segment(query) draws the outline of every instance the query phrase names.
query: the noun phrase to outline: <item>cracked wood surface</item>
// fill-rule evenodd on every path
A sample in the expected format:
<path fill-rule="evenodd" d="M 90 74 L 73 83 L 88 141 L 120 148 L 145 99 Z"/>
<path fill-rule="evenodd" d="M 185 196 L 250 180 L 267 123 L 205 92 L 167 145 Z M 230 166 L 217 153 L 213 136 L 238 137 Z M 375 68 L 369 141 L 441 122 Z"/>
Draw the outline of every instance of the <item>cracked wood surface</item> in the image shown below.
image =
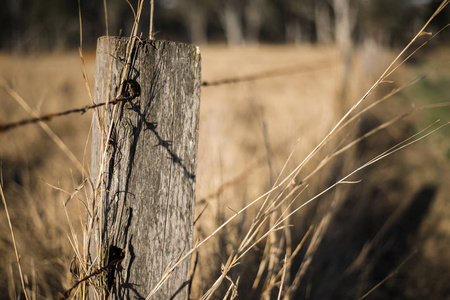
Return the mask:
<path fill-rule="evenodd" d="M 91 260 L 97 258 L 96 267 L 108 264 L 108 249 L 112 246 L 125 250 L 125 257 L 120 266 L 109 271 L 107 275 L 97 282 L 107 289 L 96 289 L 95 293 L 103 293 L 109 299 L 144 299 L 159 280 L 167 266 L 192 247 L 192 239 L 195 196 L 196 156 L 197 152 L 201 77 L 200 72 L 200 54 L 195 46 L 165 41 L 146 40 L 142 41 L 137 40 L 132 50 L 130 64 L 125 79 L 140 84 L 140 95 L 133 100 L 101 108 L 94 114 L 92 144 L 91 178 L 95 183 L 105 143 L 107 147 L 103 176 L 98 189 L 91 201 L 91 212 L 96 204 L 99 208 L 95 218 L 96 225 L 90 244 Z M 129 38 L 103 37 L 97 41 L 95 102 L 115 98 L 120 88 L 123 70 L 127 63 L 126 48 Z M 175 271 L 154 299 L 187 299 L 189 263 L 187 259 Z M 106 140 L 111 123 L 112 127 L 110 138 Z M 122 95 L 126 96 L 125 87 Z"/>

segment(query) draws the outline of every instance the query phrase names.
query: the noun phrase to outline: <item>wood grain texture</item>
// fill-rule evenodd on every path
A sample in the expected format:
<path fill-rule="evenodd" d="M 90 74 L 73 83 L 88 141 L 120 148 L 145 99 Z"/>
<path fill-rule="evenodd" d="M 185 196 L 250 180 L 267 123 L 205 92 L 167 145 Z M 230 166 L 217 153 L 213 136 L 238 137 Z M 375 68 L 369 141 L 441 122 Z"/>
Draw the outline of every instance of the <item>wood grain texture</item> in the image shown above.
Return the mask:
<path fill-rule="evenodd" d="M 196 158 L 197 151 L 201 78 L 200 69 L 200 55 L 197 48 L 191 45 L 162 41 L 149 40 L 141 41 L 137 40 L 132 48 L 131 59 L 126 79 L 138 82 L 141 90 L 140 96 L 130 101 L 113 105 L 98 111 L 94 118 L 93 124 L 91 177 L 94 183 L 97 177 L 105 142 L 107 147 L 103 176 L 97 191 L 91 201 L 91 208 L 99 208 L 94 220 L 96 225 L 90 244 L 91 258 L 98 266 L 107 264 L 107 250 L 111 245 L 125 250 L 126 255 L 120 266 L 110 269 L 102 284 L 107 286 L 106 297 L 113 299 L 143 299 L 158 282 L 167 266 L 192 247 L 193 220 L 195 196 Z M 97 46 L 95 102 L 100 102 L 115 98 L 120 90 L 123 70 L 127 63 L 126 46 L 130 39 L 113 37 L 100 37 Z M 187 299 L 189 261 L 185 260 L 175 271 L 153 299 Z M 111 137 L 106 141 L 107 134 L 112 123 Z M 105 293 L 100 288 L 95 293 Z"/>

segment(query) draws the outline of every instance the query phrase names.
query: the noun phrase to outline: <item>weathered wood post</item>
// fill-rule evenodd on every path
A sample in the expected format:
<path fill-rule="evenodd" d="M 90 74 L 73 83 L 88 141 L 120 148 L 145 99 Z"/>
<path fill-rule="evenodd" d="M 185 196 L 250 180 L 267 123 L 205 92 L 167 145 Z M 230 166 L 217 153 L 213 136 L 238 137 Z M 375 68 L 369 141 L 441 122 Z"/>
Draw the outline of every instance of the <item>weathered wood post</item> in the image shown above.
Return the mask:
<path fill-rule="evenodd" d="M 98 287 L 89 289 L 90 298 L 129 299 L 144 299 L 160 279 L 168 265 L 192 248 L 192 241 L 199 115 L 199 104 L 201 79 L 199 50 L 195 46 L 165 41 L 145 40 L 111 37 L 100 37 L 97 44 L 95 102 L 98 103 L 117 98 L 133 99 L 104 107 L 94 114 L 92 145 L 92 181 L 96 184 L 91 201 L 91 211 L 94 228 L 90 241 L 90 256 L 96 270 L 103 268 L 104 272 L 97 278 Z M 187 299 L 189 263 L 187 259 L 178 267 L 153 299 Z M 98 172 L 104 154 L 102 172 L 100 177 Z M 113 263 L 123 258 L 120 264 Z"/>

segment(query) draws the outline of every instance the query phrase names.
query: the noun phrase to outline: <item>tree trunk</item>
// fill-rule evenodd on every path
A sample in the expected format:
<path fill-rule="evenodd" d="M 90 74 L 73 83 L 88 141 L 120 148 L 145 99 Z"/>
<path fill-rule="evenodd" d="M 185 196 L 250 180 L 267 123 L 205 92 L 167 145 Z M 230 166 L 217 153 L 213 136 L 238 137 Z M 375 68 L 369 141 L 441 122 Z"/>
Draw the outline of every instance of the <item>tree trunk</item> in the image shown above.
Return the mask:
<path fill-rule="evenodd" d="M 185 20 L 189 33 L 191 42 L 197 44 L 207 44 L 207 17 L 206 12 L 201 9 L 203 8 L 196 7 L 187 10 L 185 14 Z"/>
<path fill-rule="evenodd" d="M 333 3 L 335 15 L 335 39 L 341 53 L 340 84 L 338 92 L 338 98 L 336 111 L 339 119 L 348 109 L 348 101 L 350 84 L 350 80 L 353 63 L 353 54 L 352 32 L 355 25 L 357 10 L 351 7 L 351 0 L 333 0 Z"/>
<path fill-rule="evenodd" d="M 298 18 L 294 16 L 292 16 L 285 22 L 286 42 L 295 44 L 299 44 L 302 40 L 302 34 L 300 22 Z"/>
<path fill-rule="evenodd" d="M 247 42 L 255 44 L 259 43 L 259 36 L 262 23 L 262 8 L 268 4 L 261 0 L 252 0 L 248 2 L 248 3 L 245 9 L 246 30 L 246 34 L 245 34 Z"/>
<path fill-rule="evenodd" d="M 221 18 L 225 33 L 227 39 L 228 45 L 240 45 L 244 44 L 244 39 L 242 19 L 242 12 L 235 1 L 227 1 L 223 9 L 223 13 L 221 14 Z"/>
<path fill-rule="evenodd" d="M 330 10 L 328 4 L 323 1 L 319 0 L 314 3 L 314 16 L 316 27 L 317 41 L 321 44 L 328 44 L 332 42 L 332 29 L 330 15 Z"/>
<path fill-rule="evenodd" d="M 139 96 L 129 101 L 124 101 L 100 110 L 94 115 L 92 145 L 92 179 L 94 190 L 90 205 L 94 231 L 90 240 L 90 252 L 91 260 L 97 270 L 102 268 L 106 271 L 97 277 L 97 288 L 91 288 L 90 298 L 126 299 L 142 299 L 146 297 L 162 276 L 167 266 L 192 247 L 193 218 L 194 210 L 197 142 L 198 138 L 200 83 L 200 55 L 195 46 L 170 42 L 150 40 L 136 41 L 131 52 L 131 58 L 121 97 Z M 95 102 L 99 103 L 116 98 L 119 92 L 124 68 L 127 64 L 126 48 L 129 38 L 103 37 L 98 40 L 97 52 Z M 187 299 L 189 261 L 185 260 L 172 274 L 153 299 Z M 103 166 L 101 176 L 97 174 L 103 159 Z"/>

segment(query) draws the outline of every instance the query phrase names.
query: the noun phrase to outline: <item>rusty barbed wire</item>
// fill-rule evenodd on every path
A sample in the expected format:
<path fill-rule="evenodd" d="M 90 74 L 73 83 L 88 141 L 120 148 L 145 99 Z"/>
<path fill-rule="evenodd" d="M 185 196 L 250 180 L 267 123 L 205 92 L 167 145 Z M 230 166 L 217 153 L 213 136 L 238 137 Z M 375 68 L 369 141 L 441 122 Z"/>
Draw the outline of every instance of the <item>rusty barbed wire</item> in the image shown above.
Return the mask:
<path fill-rule="evenodd" d="M 217 86 L 264 79 L 276 77 L 293 75 L 301 73 L 315 71 L 324 68 L 329 68 L 332 64 L 327 60 L 320 63 L 315 62 L 305 66 L 305 64 L 293 66 L 286 68 L 279 68 L 256 73 L 245 76 L 232 77 L 213 81 L 203 81 L 200 86 L 204 87 Z M 65 116 L 70 114 L 79 113 L 83 114 L 92 109 L 109 105 L 114 105 L 120 102 L 131 101 L 140 95 L 140 89 L 137 94 L 135 93 L 128 96 L 123 96 L 104 102 L 59 112 L 47 114 L 41 116 L 4 124 L 0 124 L 0 133 L 3 133 L 12 129 L 30 124 L 34 124 L 40 122 L 48 122 L 57 117 Z"/>
<path fill-rule="evenodd" d="M 293 75 L 301 73 L 309 72 L 331 67 L 333 65 L 330 60 L 322 60 L 324 61 L 308 63 L 308 65 L 304 64 L 298 64 L 293 66 L 268 70 L 244 76 L 232 77 L 219 80 L 211 81 L 203 81 L 201 85 L 202 86 L 206 87 L 223 85 L 258 80 L 276 77 L 286 76 Z"/>
<path fill-rule="evenodd" d="M 80 108 L 73 109 L 61 112 L 43 115 L 39 117 L 21 120 L 21 121 L 5 124 L 0 124 L 0 132 L 4 132 L 14 128 L 34 123 L 51 121 L 53 118 L 63 116 L 74 113 L 78 113 L 85 114 L 88 110 L 92 109 L 109 104 L 116 104 L 121 101 L 127 101 L 132 99 L 122 98 L 118 98 L 110 101 Z"/>
<path fill-rule="evenodd" d="M 89 110 L 103 106 L 114 105 L 120 102 L 130 101 L 140 96 L 141 91 L 140 86 L 136 81 L 132 80 L 126 80 L 121 84 L 124 86 L 122 95 L 114 99 L 109 100 L 109 101 L 86 106 L 79 108 L 72 109 L 60 112 L 47 114 L 37 117 L 26 119 L 20 121 L 4 124 L 0 124 L 0 133 L 5 132 L 12 129 L 26 125 L 41 122 L 49 122 L 54 118 L 63 116 L 75 113 L 79 113 L 84 114 Z"/>
<path fill-rule="evenodd" d="M 138 96 L 130 96 L 126 97 L 120 97 L 110 100 L 110 101 L 82 107 L 83 108 L 77 108 L 55 113 L 47 114 L 37 117 L 23 120 L 11 123 L 4 124 L 0 124 L 0 133 L 19 127 L 30 124 L 41 122 L 47 122 L 51 121 L 54 117 L 59 117 L 75 113 L 79 113 L 84 114 L 89 110 L 103 106 L 114 105 L 120 102 L 129 101 L 134 99 Z"/>

